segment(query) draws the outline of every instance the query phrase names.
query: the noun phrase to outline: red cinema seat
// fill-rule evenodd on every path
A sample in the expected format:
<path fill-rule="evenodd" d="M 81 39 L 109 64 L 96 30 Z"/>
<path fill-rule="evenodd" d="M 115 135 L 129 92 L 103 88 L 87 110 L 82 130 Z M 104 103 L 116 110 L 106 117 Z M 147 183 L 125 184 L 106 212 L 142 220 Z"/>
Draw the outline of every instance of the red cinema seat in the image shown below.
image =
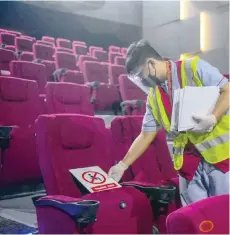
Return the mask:
<path fill-rule="evenodd" d="M 49 114 L 64 113 L 73 113 L 77 114 L 94 115 L 92 103 L 91 105 L 90 100 L 90 91 L 88 87 L 87 86 L 68 83 L 64 83 L 60 82 L 62 83 L 48 83 L 46 87 L 46 98 L 47 110 Z"/>
<path fill-rule="evenodd" d="M 19 60 L 23 61 L 27 61 L 32 62 L 34 59 L 34 54 L 31 52 L 22 52 L 22 53 L 19 58 Z"/>
<path fill-rule="evenodd" d="M 125 66 L 125 58 L 120 56 L 116 56 L 114 61 L 116 65 L 120 65 Z"/>
<path fill-rule="evenodd" d="M 56 52 L 64 52 L 73 54 L 75 52 L 71 49 L 66 48 L 58 47 L 56 48 Z"/>
<path fill-rule="evenodd" d="M 33 41 L 29 39 L 18 37 L 16 37 L 15 40 L 15 45 L 17 50 L 24 51 L 32 52 Z"/>
<path fill-rule="evenodd" d="M 13 51 L 5 49 L 0 48 L 0 70 L 5 70 L 9 71 L 10 70 L 9 67 L 9 63 L 16 58 L 15 57 L 15 56 Z"/>
<path fill-rule="evenodd" d="M 125 67 L 120 65 L 116 65 L 110 64 L 109 67 L 109 79 L 111 84 L 115 85 L 119 85 L 119 79 L 120 75 L 128 74 L 127 73 Z"/>
<path fill-rule="evenodd" d="M 54 47 L 54 43 L 46 41 L 41 40 L 37 40 L 36 43 L 36 44 L 43 45 L 47 46 Z"/>
<path fill-rule="evenodd" d="M 229 220 L 230 222 L 229 213 L 229 195 L 221 195 L 207 198 L 194 203 L 190 204 L 175 211 L 170 214 L 167 219 L 167 234 L 229 234 Z"/>
<path fill-rule="evenodd" d="M 16 47 L 12 45 L 6 45 L 4 48 L 4 49 L 13 51 L 14 53 L 16 51 Z"/>
<path fill-rule="evenodd" d="M 64 68 L 72 70 L 77 70 L 76 63 L 76 59 L 75 55 L 71 54 L 72 53 L 60 52 L 56 52 L 55 59 L 56 66 L 57 70 L 59 68 Z"/>
<path fill-rule="evenodd" d="M 47 36 L 42 36 L 42 40 L 44 41 L 51 42 L 53 44 L 55 44 L 55 39 L 53 37 Z"/>
<path fill-rule="evenodd" d="M 20 37 L 22 35 L 21 32 L 11 30 L 7 30 L 8 33 L 16 35 L 18 37 Z"/>
<path fill-rule="evenodd" d="M 73 41 L 72 44 L 72 48 L 74 44 L 75 46 L 75 44 L 78 45 L 86 45 L 86 43 L 82 41 Z"/>
<path fill-rule="evenodd" d="M 34 59 L 41 59 L 53 61 L 54 60 L 53 55 L 54 57 L 54 52 L 55 52 L 54 48 L 50 46 L 37 44 L 33 44 L 33 47 Z"/>
<path fill-rule="evenodd" d="M 144 115 L 146 110 L 146 101 L 147 97 L 145 93 L 142 90 L 129 80 L 127 75 L 120 75 L 119 80 L 119 88 L 121 96 L 123 101 L 121 104 L 123 111 L 126 115 Z"/>
<path fill-rule="evenodd" d="M 26 35 L 23 35 L 19 37 L 24 38 L 34 41 L 33 42 L 34 44 L 36 42 L 36 38 L 35 37 L 31 37 Z"/>
<path fill-rule="evenodd" d="M 76 55 L 87 55 L 88 51 L 88 49 L 86 45 L 80 45 L 74 44 L 73 46 L 73 50 Z"/>
<path fill-rule="evenodd" d="M 142 184 L 147 186 L 156 185 L 160 186 L 167 185 L 170 187 L 173 186 L 177 187 L 176 194 L 176 202 L 169 203 L 168 209 L 170 212 L 175 210 L 180 204 L 179 192 L 177 183 L 178 183 L 176 171 L 174 170 L 172 161 L 167 144 L 165 132 L 162 130 L 160 130 L 155 138 L 153 142 L 148 148 L 144 154 L 134 163 L 130 169 L 132 177 L 134 178 L 130 179 L 130 173 L 126 171 L 126 174 L 123 180 L 123 185 L 129 185 Z M 124 156 L 124 152 L 128 153 L 127 152 L 133 142 L 141 132 L 141 128 L 143 116 L 132 116 L 128 117 L 119 117 L 114 119 L 111 124 L 111 132 L 113 136 L 115 146 L 115 150 L 113 152 L 116 162 L 122 160 Z M 167 213 L 166 214 L 159 216 L 155 220 L 155 225 L 161 233 L 166 233 L 166 228 L 165 224 Z M 122 148 L 123 152 L 118 153 Z"/>
<path fill-rule="evenodd" d="M 0 44 L 13 45 L 15 44 L 15 40 L 16 36 L 17 35 L 13 34 L 6 32 L 8 33 L 0 33 Z"/>
<path fill-rule="evenodd" d="M 84 69 L 83 63 L 86 61 L 98 61 L 97 58 L 91 56 L 85 55 L 80 55 L 78 59 L 77 64 L 80 70 L 80 71 L 84 73 L 85 72 Z"/>
<path fill-rule="evenodd" d="M 121 53 L 122 53 L 125 58 L 127 54 L 127 48 L 121 48 Z"/>
<path fill-rule="evenodd" d="M 116 46 L 109 46 L 109 52 L 121 53 L 120 52 L 121 48 Z"/>
<path fill-rule="evenodd" d="M 83 64 L 84 69 L 85 73 L 85 81 L 91 88 L 92 102 L 94 102 L 95 108 L 97 110 L 105 110 L 110 109 L 111 111 L 113 104 L 114 104 L 120 101 L 120 97 L 118 91 L 114 85 L 108 85 L 108 77 L 105 68 L 98 62 L 93 62 L 85 61 Z"/>
<path fill-rule="evenodd" d="M 67 39 L 59 38 L 58 39 L 57 37 L 56 42 L 57 47 L 62 47 L 71 49 L 71 41 Z"/>
<path fill-rule="evenodd" d="M 92 57 L 93 55 L 93 51 L 96 51 L 94 50 L 99 51 L 103 51 L 103 48 L 101 47 L 93 46 L 89 46 L 89 53 Z"/>
<path fill-rule="evenodd" d="M 110 143 L 109 132 L 105 128 L 103 119 L 80 115 L 60 114 L 58 115 L 45 115 L 39 117 L 36 124 L 37 144 L 38 152 L 42 174 L 48 195 L 66 195 L 61 197 L 63 202 L 76 201 L 76 197 L 81 197 L 82 193 L 77 186 L 69 173 L 69 169 L 79 168 L 93 166 L 100 166 L 106 173 L 113 161 L 110 157 Z M 91 234 L 151 234 L 152 216 L 151 208 L 145 195 L 132 187 L 118 188 L 102 192 L 97 192 L 83 196 L 82 199 L 87 200 L 95 200 L 100 201 L 100 205 L 97 215 L 97 220 L 91 227 Z M 39 233 L 60 233 L 61 230 L 63 233 L 74 234 L 79 233 L 76 228 L 76 224 L 72 216 L 61 210 L 52 206 L 41 207 L 37 206 L 36 209 L 37 213 Z M 61 224 L 56 222 L 61 220 Z M 66 196 L 71 197 L 73 198 L 66 198 Z"/>
<path fill-rule="evenodd" d="M 11 137 L 9 147 L 4 152 L 2 158 L 4 157 L 0 179 L 0 184 L 2 187 L 11 185 L 32 183 L 39 182 L 41 177 L 36 150 L 34 125 L 34 122 L 40 113 L 40 105 L 37 84 L 36 82 L 18 78 L 0 76 L 0 110 L 2 110 L 0 117 L 0 126 L 14 126 L 10 134 Z"/>
<path fill-rule="evenodd" d="M 104 51 L 100 50 L 102 51 L 96 50 L 93 51 L 93 56 L 97 58 L 99 61 L 103 62 L 107 62 L 108 60 L 108 53 Z"/>
<path fill-rule="evenodd" d="M 40 94 L 44 94 L 45 92 L 45 87 L 47 80 L 46 69 L 45 65 L 35 63 L 31 62 L 23 61 L 12 61 L 10 64 L 10 71 L 12 76 L 21 78 L 29 80 L 36 81 L 38 85 L 38 89 Z"/>
<path fill-rule="evenodd" d="M 84 84 L 84 77 L 83 73 L 82 73 L 78 71 L 70 70 L 68 70 L 66 71 L 59 76 L 59 81 L 64 82 L 71 83 L 80 84 Z"/>
<path fill-rule="evenodd" d="M 109 61 L 111 64 L 115 64 L 115 57 L 119 56 L 120 57 L 124 56 L 122 54 L 118 52 L 119 53 L 115 52 L 109 52 Z"/>

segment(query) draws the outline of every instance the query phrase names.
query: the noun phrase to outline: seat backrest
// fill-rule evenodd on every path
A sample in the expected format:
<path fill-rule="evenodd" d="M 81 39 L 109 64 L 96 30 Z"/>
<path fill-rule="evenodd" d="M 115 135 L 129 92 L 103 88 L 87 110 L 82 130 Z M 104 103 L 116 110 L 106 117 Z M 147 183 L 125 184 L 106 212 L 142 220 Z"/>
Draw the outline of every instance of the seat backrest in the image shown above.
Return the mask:
<path fill-rule="evenodd" d="M 95 50 L 99 51 L 103 51 L 103 48 L 101 47 L 93 46 L 89 46 L 89 54 L 92 55 L 93 55 L 93 51 Z"/>
<path fill-rule="evenodd" d="M 18 50 L 32 52 L 33 41 L 29 39 L 25 38 L 17 37 L 15 39 L 15 45 L 17 49 Z"/>
<path fill-rule="evenodd" d="M 173 165 L 168 148 L 166 140 L 166 135 L 162 129 L 157 135 L 152 143 L 145 152 L 132 166 L 133 179 L 137 181 L 142 181 L 154 183 L 158 183 L 162 180 L 171 179 L 172 177 L 176 177 L 176 173 L 173 168 Z M 141 128 L 142 124 L 143 116 L 127 116 L 125 117 L 119 117 L 114 119 L 111 124 L 111 131 L 114 141 L 122 143 L 127 152 L 133 142 L 141 132 Z M 122 159 L 117 159 L 118 161 Z"/>
<path fill-rule="evenodd" d="M 82 73 L 78 71 L 73 70 L 69 70 L 65 72 L 66 73 L 61 74 L 60 79 L 61 82 L 65 82 L 79 84 L 83 84 L 85 83 L 84 78 L 84 77 L 83 73 Z"/>
<path fill-rule="evenodd" d="M 109 45 L 109 52 L 113 52 L 120 53 L 120 49 L 122 48 L 115 46 L 111 45 L 110 47 Z"/>
<path fill-rule="evenodd" d="M 89 61 L 85 61 L 83 64 L 84 69 L 85 73 L 85 81 L 88 82 L 98 81 L 104 83 L 108 83 L 108 78 L 106 72 L 104 68 L 100 63 L 100 62 Z"/>
<path fill-rule="evenodd" d="M 55 59 L 56 66 L 57 70 L 59 68 L 64 68 L 68 69 L 75 70 L 77 69 L 76 64 L 76 59 L 75 55 L 71 54 L 72 53 L 60 52 L 56 52 Z"/>
<path fill-rule="evenodd" d="M 127 48 L 121 48 L 121 52 L 123 55 L 124 56 L 128 55 L 127 54 Z"/>
<path fill-rule="evenodd" d="M 41 40 L 37 40 L 36 43 L 37 44 L 49 46 L 54 47 L 54 43 L 46 41 Z"/>
<path fill-rule="evenodd" d="M 17 31 L 11 30 L 7 30 L 8 33 L 16 35 L 18 37 L 19 37 L 23 34 L 22 33 Z"/>
<path fill-rule="evenodd" d="M 77 197 L 82 196 L 69 171 L 71 169 L 94 166 L 99 166 L 107 173 L 112 164 L 110 161 L 109 154 L 108 133 L 105 127 L 103 119 L 96 117 L 72 114 L 60 114 L 58 115 L 43 115 L 39 117 L 36 123 L 36 132 L 37 150 L 42 174 L 48 195 L 63 195 Z"/>
<path fill-rule="evenodd" d="M 92 115 L 94 114 L 92 105 L 90 102 L 90 91 L 88 87 L 84 85 L 82 85 L 70 83 L 58 82 L 60 83 L 48 83 L 46 87 L 46 91 L 47 107 L 48 113 L 52 114 L 61 113 L 68 113 L 79 114 Z"/>
<path fill-rule="evenodd" d="M 13 34 L 6 32 L 8 33 L 0 33 L 0 43 L 8 45 L 13 45 L 15 44 L 15 40 L 16 36 L 17 35 Z"/>
<path fill-rule="evenodd" d="M 120 76 L 120 75 L 127 74 L 125 67 L 120 65 L 116 65 L 110 64 L 109 67 L 109 77 L 111 84 L 116 85 L 120 84 L 119 83 L 119 80 L 118 80 Z"/>
<path fill-rule="evenodd" d="M 38 91 L 37 83 L 33 81 L 12 77 L 8 77 L 0 76 L 0 108 L 1 112 L 0 119 L 0 125 L 10 126 L 12 125 L 23 126 L 27 126 L 33 124 L 40 112 L 40 107 Z"/>
<path fill-rule="evenodd" d="M 36 38 L 35 37 L 31 37 L 26 35 L 23 35 L 19 37 L 21 38 L 25 38 L 33 41 L 34 44 L 36 42 Z"/>
<path fill-rule="evenodd" d="M 114 64 L 125 66 L 125 58 L 120 56 L 116 56 L 114 62 L 116 63 Z"/>
<path fill-rule="evenodd" d="M 53 44 L 55 44 L 55 39 L 53 37 L 47 36 L 42 36 L 42 40 L 44 41 L 51 42 Z"/>
<path fill-rule="evenodd" d="M 97 58 L 99 61 L 103 62 L 107 62 L 108 60 L 108 53 L 104 51 L 100 50 L 102 51 L 96 50 L 93 51 L 93 56 Z"/>
<path fill-rule="evenodd" d="M 120 53 L 118 52 L 109 52 L 109 62 L 113 64 L 115 64 L 115 57 L 119 56 L 120 57 L 124 56 Z"/>
<path fill-rule="evenodd" d="M 22 61 L 28 61 L 32 62 L 34 59 L 34 54 L 31 52 L 23 52 L 20 56 L 19 60 L 20 59 Z"/>
<path fill-rule="evenodd" d="M 66 48 L 58 47 L 56 48 L 56 52 L 63 52 L 72 53 L 73 55 L 74 51 L 71 49 Z"/>
<path fill-rule="evenodd" d="M 50 46 L 37 44 L 33 44 L 33 47 L 34 59 L 40 59 L 49 60 L 53 61 L 54 60 L 53 55 L 54 57 L 54 52 L 55 52 L 54 48 Z"/>
<path fill-rule="evenodd" d="M 87 46 L 83 45 L 79 45 L 75 44 L 73 46 L 73 50 L 76 54 L 77 55 L 86 55 L 88 52 Z"/>
<path fill-rule="evenodd" d="M 44 60 L 40 63 L 46 66 L 47 81 L 52 82 L 54 81 L 53 73 L 55 72 L 56 68 L 55 62 L 53 61 Z"/>
<path fill-rule="evenodd" d="M 222 195 L 211 197 L 192 203 L 173 212 L 169 215 L 166 222 L 167 228 L 167 234 L 229 234 L 229 194 L 225 195 Z"/>
<path fill-rule="evenodd" d="M 12 45 L 6 45 L 4 48 L 4 49 L 13 51 L 14 53 L 16 51 L 16 47 Z"/>
<path fill-rule="evenodd" d="M 138 87 L 132 82 L 129 80 L 127 75 L 120 75 L 119 80 L 119 87 L 121 95 L 123 101 L 128 100 L 146 100 L 147 98 L 145 93 Z"/>
<path fill-rule="evenodd" d="M 45 87 L 47 80 L 46 69 L 45 65 L 31 62 L 23 61 L 11 61 L 10 66 L 10 71 L 12 76 L 21 78 L 29 80 L 36 81 L 38 85 L 38 89 L 40 94 L 44 94 L 45 92 Z"/>
<path fill-rule="evenodd" d="M 86 45 L 86 42 L 82 41 L 73 41 L 72 44 L 72 48 L 74 44 L 75 46 L 75 44 L 78 45 Z"/>
<path fill-rule="evenodd" d="M 58 39 L 57 37 L 56 42 L 57 47 L 62 47 L 71 49 L 71 41 L 67 39 L 59 38 Z"/>
<path fill-rule="evenodd" d="M 8 70 L 9 72 L 9 65 L 10 61 L 14 60 L 15 58 L 14 52 L 13 51 L 1 48 L 0 49 L 0 70 Z"/>
<path fill-rule="evenodd" d="M 80 71 L 84 73 L 84 70 L 83 65 L 84 61 L 97 61 L 97 58 L 91 56 L 85 55 L 80 55 L 78 59 L 78 62 L 77 63 L 80 69 Z"/>

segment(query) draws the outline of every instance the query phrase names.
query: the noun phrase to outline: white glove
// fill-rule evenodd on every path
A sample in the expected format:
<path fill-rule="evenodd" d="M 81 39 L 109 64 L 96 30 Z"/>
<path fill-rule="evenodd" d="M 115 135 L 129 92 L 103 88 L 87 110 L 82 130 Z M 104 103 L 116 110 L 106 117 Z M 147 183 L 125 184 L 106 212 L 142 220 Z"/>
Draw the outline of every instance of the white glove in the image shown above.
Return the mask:
<path fill-rule="evenodd" d="M 192 116 L 195 122 L 197 123 L 195 127 L 190 130 L 190 132 L 196 133 L 200 133 L 211 132 L 213 129 L 217 121 L 215 115 L 211 114 L 207 116 L 192 115 L 194 116 Z"/>
<path fill-rule="evenodd" d="M 121 179 L 126 169 L 128 169 L 128 168 L 121 160 L 119 163 L 112 167 L 111 168 L 109 171 L 108 176 L 112 178 L 117 182 L 119 182 Z"/>

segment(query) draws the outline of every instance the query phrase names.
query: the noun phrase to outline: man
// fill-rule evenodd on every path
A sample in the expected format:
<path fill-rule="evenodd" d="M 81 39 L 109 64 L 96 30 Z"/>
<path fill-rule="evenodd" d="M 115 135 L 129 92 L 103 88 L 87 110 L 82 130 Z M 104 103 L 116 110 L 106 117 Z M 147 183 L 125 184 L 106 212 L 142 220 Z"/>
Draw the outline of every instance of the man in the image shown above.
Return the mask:
<path fill-rule="evenodd" d="M 132 165 L 145 151 L 154 139 L 159 128 L 163 127 L 166 131 L 174 136 L 174 167 L 179 173 L 179 183 L 181 199 L 183 206 L 191 203 L 211 196 L 225 194 L 229 194 L 229 117 L 228 113 L 229 107 L 229 82 L 218 70 L 206 62 L 196 57 L 192 59 L 177 62 L 165 61 L 151 46 L 146 40 L 140 40 L 139 42 L 131 44 L 127 51 L 126 68 L 130 77 L 140 83 L 146 88 L 150 89 L 147 101 L 146 112 L 143 120 L 142 131 L 133 143 L 124 159 L 110 169 L 109 176 L 114 178 L 116 181 L 120 181 L 126 169 Z M 196 126 L 188 132 L 184 133 L 170 133 L 170 126 L 171 112 L 173 97 L 173 90 L 185 87 L 186 85 L 195 86 L 220 86 L 220 96 L 212 113 L 206 116 L 193 115 Z"/>

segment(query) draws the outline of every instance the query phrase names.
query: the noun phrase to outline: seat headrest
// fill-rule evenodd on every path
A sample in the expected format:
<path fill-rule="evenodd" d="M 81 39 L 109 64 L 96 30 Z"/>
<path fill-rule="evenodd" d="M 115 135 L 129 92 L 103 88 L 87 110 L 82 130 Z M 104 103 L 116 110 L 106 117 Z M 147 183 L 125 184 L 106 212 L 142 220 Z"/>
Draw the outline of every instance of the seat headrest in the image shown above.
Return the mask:
<path fill-rule="evenodd" d="M 30 83 L 34 83 L 36 86 L 36 82 L 32 81 L 28 81 L 26 80 L 13 77 L 8 77 L 0 76 L 0 95 L 2 100 L 8 101 L 19 102 L 23 102 L 27 100 L 28 98 L 29 89 L 29 85 Z"/>

